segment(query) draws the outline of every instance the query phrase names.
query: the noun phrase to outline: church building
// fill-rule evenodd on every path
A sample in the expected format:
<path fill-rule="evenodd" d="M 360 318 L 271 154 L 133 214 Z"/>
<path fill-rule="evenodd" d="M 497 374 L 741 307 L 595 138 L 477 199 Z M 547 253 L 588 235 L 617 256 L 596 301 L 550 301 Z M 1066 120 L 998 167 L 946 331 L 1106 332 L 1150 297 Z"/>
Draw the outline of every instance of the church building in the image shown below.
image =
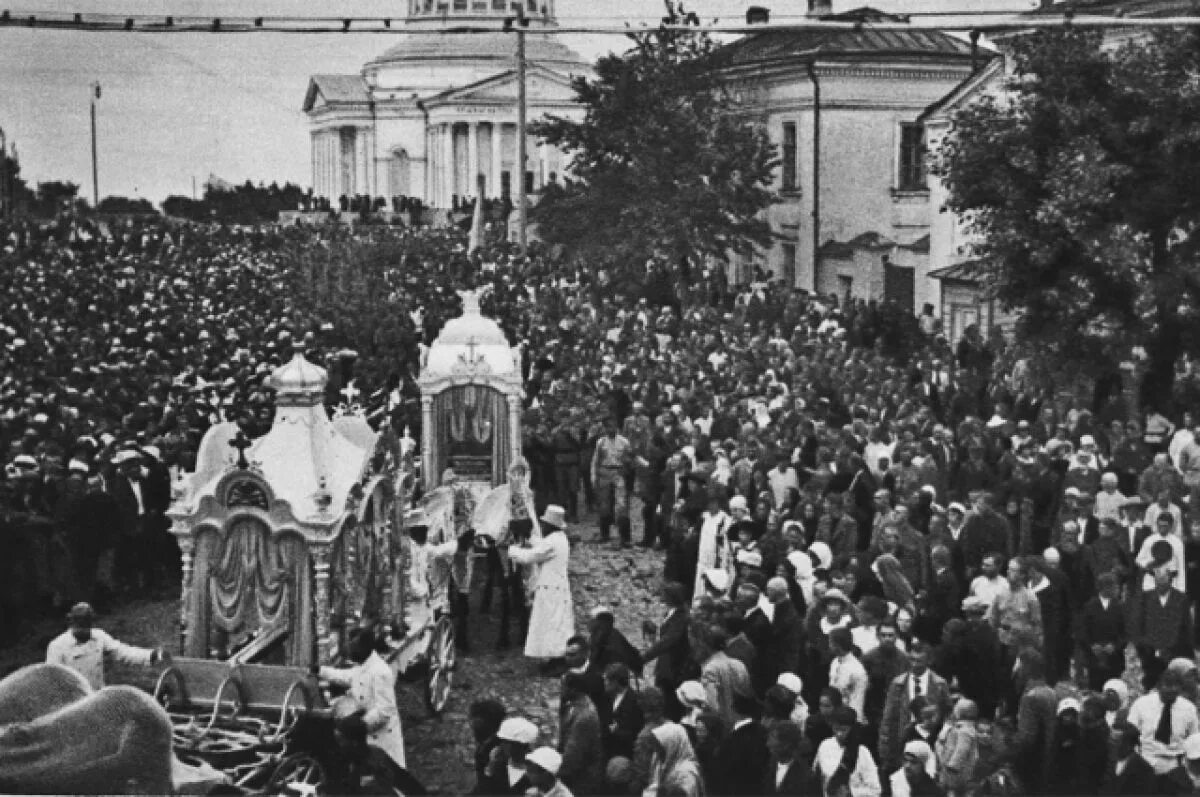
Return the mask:
<path fill-rule="evenodd" d="M 553 0 L 408 0 L 404 29 L 396 35 L 396 44 L 352 75 L 313 75 L 302 106 L 310 121 L 314 193 L 336 204 L 340 196 L 411 197 L 433 208 L 450 208 L 457 198 L 476 197 L 479 176 L 483 178 L 485 198 L 512 197 L 521 171 L 526 192 L 534 193 L 563 174 L 564 154 L 528 135 L 525 169 L 517 166 L 517 35 L 504 31 L 504 20 L 522 14 L 526 17 L 527 118 L 530 123 L 550 114 L 580 120 L 584 111 L 574 101 L 571 76 L 591 73 L 589 64 L 549 32 L 557 26 Z M 453 28 L 487 29 L 481 33 L 452 33 Z"/>

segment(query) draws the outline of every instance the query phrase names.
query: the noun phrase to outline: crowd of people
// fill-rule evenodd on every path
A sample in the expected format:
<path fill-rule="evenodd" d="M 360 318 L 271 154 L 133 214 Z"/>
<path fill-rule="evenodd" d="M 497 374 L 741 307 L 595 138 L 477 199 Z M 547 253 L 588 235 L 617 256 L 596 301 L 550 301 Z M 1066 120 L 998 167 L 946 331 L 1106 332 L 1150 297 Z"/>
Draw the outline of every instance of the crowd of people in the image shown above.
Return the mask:
<path fill-rule="evenodd" d="M 764 277 L 732 286 L 721 269 L 654 261 L 639 269 L 588 266 L 539 250 L 526 259 L 496 240 L 469 254 L 461 232 L 409 228 L 237 229 L 145 222 L 102 224 L 68 218 L 0 228 L 0 278 L 11 299 L 0 311 L 0 443 L 9 456 L 0 494 L 0 639 L 13 637 L 34 610 L 148 594 L 174 582 L 178 556 L 164 520 L 174 477 L 192 465 L 199 440 L 214 422 L 234 419 L 251 438 L 265 433 L 274 415 L 268 373 L 300 349 L 330 367 L 329 405 L 361 399 L 372 416 L 421 439 L 416 375 L 421 349 L 459 309 L 458 289 L 487 288 L 483 307 L 527 353 L 523 449 L 539 505 L 560 504 L 569 522 L 594 509 L 603 540 L 662 551 L 667 612 L 638 651 L 598 611 L 591 634 L 568 643 L 560 749 L 538 752 L 534 778 L 522 763 L 541 748 L 492 705 L 478 730 L 487 750 L 478 767 L 483 793 L 514 793 L 521 778 L 572 793 L 953 793 L 1022 789 L 1031 793 L 1143 793 L 1200 782 L 1193 606 L 1200 575 L 1200 428 L 1169 401 L 1134 416 L 1119 389 L 1082 397 L 1065 389 L 995 330 L 947 341 L 935 320 L 892 305 L 784 290 Z M 1142 695 L 1131 701 L 1127 662 L 1137 661 Z M 1185 368 L 1179 384 L 1194 389 L 1195 373 Z"/>

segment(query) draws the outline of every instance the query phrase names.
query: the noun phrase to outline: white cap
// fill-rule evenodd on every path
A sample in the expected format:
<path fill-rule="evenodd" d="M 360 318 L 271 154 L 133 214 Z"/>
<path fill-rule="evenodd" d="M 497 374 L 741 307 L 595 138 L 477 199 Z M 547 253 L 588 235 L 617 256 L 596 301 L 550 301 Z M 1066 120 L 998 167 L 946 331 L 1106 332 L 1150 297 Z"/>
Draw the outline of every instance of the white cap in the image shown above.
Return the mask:
<path fill-rule="evenodd" d="M 141 447 L 142 452 L 156 460 L 161 460 L 161 452 L 159 448 L 153 445 L 147 445 Z"/>
<path fill-rule="evenodd" d="M 532 745 L 537 740 L 539 733 L 537 726 L 523 717 L 511 717 L 504 719 L 497 733 L 497 739 L 528 745 Z"/>
<path fill-rule="evenodd" d="M 683 682 L 676 690 L 676 696 L 681 704 L 686 706 L 702 708 L 707 707 L 707 693 L 704 687 L 699 681 L 692 680 Z"/>
<path fill-rule="evenodd" d="M 614 616 L 613 610 L 606 606 L 598 606 L 591 610 L 590 615 L 590 619 L 595 619 L 603 615 Z"/>
<path fill-rule="evenodd" d="M 122 464 L 129 461 L 138 459 L 138 455 L 135 451 L 124 449 L 115 454 L 113 458 L 113 464 Z"/>
<path fill-rule="evenodd" d="M 926 763 L 932 756 L 932 750 L 927 742 L 920 740 L 911 740 L 905 744 L 903 751 L 904 756 L 912 756 L 917 759 L 922 763 Z"/>
<path fill-rule="evenodd" d="M 1200 733 L 1195 733 L 1184 740 L 1183 747 L 1184 757 L 1191 761 L 1200 760 Z"/>
<path fill-rule="evenodd" d="M 562 756 L 554 749 L 548 746 L 543 746 L 538 748 L 527 754 L 525 760 L 527 764 L 532 764 L 552 775 L 557 776 L 562 763 Z"/>
<path fill-rule="evenodd" d="M 729 507 L 732 512 L 734 509 L 747 510 L 748 506 L 747 499 L 743 496 L 738 495 L 731 498 L 729 502 Z"/>
<path fill-rule="evenodd" d="M 1077 498 L 1082 496 L 1082 492 L 1076 487 L 1073 486 L 1068 488 L 1064 491 L 1064 495 Z"/>
<path fill-rule="evenodd" d="M 1078 713 L 1081 709 L 1081 703 L 1077 698 L 1071 697 L 1067 697 L 1060 700 L 1058 704 L 1056 713 L 1060 715 L 1066 711 L 1073 710 Z"/>
<path fill-rule="evenodd" d="M 88 464 L 82 460 L 76 459 L 71 459 L 68 464 L 68 472 L 76 472 L 86 474 L 90 471 Z"/>
<path fill-rule="evenodd" d="M 16 467 L 31 468 L 37 468 L 38 466 L 37 460 L 33 456 L 26 454 L 22 454 L 14 458 L 13 463 Z"/>
<path fill-rule="evenodd" d="M 967 511 L 964 505 L 960 502 L 951 502 L 948 507 L 948 511 L 956 511 L 961 514 L 966 515 Z"/>
<path fill-rule="evenodd" d="M 1094 446 L 1096 445 L 1094 437 L 1091 435 L 1083 435 L 1080 439 L 1080 446 L 1083 447 Z"/>
<path fill-rule="evenodd" d="M 803 689 L 803 682 L 799 676 L 791 672 L 782 672 L 777 679 L 777 685 L 782 686 L 794 695 L 799 695 Z"/>

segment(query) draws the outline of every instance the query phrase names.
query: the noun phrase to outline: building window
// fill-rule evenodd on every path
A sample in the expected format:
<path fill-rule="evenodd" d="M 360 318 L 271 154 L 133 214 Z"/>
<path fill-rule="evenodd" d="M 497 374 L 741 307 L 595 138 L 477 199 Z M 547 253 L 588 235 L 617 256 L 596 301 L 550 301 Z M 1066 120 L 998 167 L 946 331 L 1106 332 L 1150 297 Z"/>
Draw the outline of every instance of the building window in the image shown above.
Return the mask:
<path fill-rule="evenodd" d="M 783 127 L 782 150 L 782 191 L 794 191 L 798 189 L 797 171 L 797 126 L 795 122 L 784 122 Z"/>
<path fill-rule="evenodd" d="M 787 289 L 794 288 L 796 283 L 797 247 L 795 243 L 782 243 L 783 260 L 782 265 L 782 275 L 783 281 Z"/>
<path fill-rule="evenodd" d="M 525 194 L 533 194 L 535 191 L 535 173 L 530 170 L 525 172 Z"/>
<path fill-rule="evenodd" d="M 924 137 L 922 124 L 902 124 L 901 128 L 899 162 L 898 189 L 902 191 L 927 191 Z"/>

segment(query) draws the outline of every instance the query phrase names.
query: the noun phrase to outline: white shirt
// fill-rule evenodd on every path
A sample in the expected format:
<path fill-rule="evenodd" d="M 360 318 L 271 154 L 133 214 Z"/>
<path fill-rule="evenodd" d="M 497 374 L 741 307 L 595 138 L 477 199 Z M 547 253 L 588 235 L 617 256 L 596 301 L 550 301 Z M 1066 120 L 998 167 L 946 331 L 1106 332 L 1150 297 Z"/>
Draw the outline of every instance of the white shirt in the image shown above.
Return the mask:
<path fill-rule="evenodd" d="M 132 491 L 136 499 L 138 507 L 138 516 L 145 515 L 145 511 L 141 485 L 139 480 L 133 479 L 128 480 Z"/>
<path fill-rule="evenodd" d="M 1170 565 L 1175 571 L 1172 584 L 1176 589 L 1186 593 L 1186 568 L 1184 558 L 1184 545 L 1181 539 L 1174 534 L 1169 534 L 1164 537 L 1156 532 L 1145 539 L 1136 559 L 1136 564 L 1142 568 L 1147 568 L 1153 561 L 1151 550 L 1154 544 L 1161 540 L 1165 540 L 1172 547 L 1172 557 Z M 1143 580 L 1143 590 L 1154 590 L 1154 576 L 1147 572 Z"/>
<path fill-rule="evenodd" d="M 1007 580 L 999 576 L 993 579 L 980 575 L 971 582 L 970 589 L 970 594 L 975 597 L 981 598 L 990 606 L 994 604 L 997 597 L 1008 594 L 1010 590 Z"/>
<path fill-rule="evenodd" d="M 878 775 L 876 762 L 867 746 L 860 744 L 857 765 L 850 777 L 850 791 L 853 797 L 874 797 L 880 794 L 882 790 Z M 836 772 L 844 754 L 844 749 L 835 737 L 829 737 L 821 743 L 814 757 L 813 770 L 822 778 L 822 787 L 827 786 L 829 781 Z"/>
<path fill-rule="evenodd" d="M 792 764 L 791 762 L 787 763 L 783 763 L 777 764 L 775 779 L 776 789 L 780 788 Z"/>
<path fill-rule="evenodd" d="M 861 662 L 851 654 L 846 654 L 840 658 L 836 658 L 831 662 L 829 684 L 842 694 L 846 705 L 854 709 L 860 723 L 865 722 L 864 709 L 865 698 L 868 682 L 867 674 Z"/>
<path fill-rule="evenodd" d="M 1128 722 L 1138 728 L 1141 736 L 1141 754 L 1153 767 L 1157 774 L 1165 774 L 1177 765 L 1183 750 L 1183 743 L 1190 735 L 1200 732 L 1200 718 L 1194 705 L 1182 696 L 1176 699 L 1171 707 L 1171 743 L 1165 746 L 1154 738 L 1162 714 L 1163 704 L 1157 691 L 1152 691 L 1134 701 L 1128 715 Z"/>
<path fill-rule="evenodd" d="M 926 670 L 921 676 L 914 676 L 910 673 L 908 680 L 909 703 L 917 696 L 916 687 L 919 682 L 921 689 L 920 694 L 928 698 L 929 694 L 930 676 L 929 670 Z"/>
<path fill-rule="evenodd" d="M 111 656 L 119 661 L 131 664 L 150 665 L 154 650 L 130 646 L 116 640 L 100 629 L 93 629 L 89 641 L 79 643 L 69 629 L 49 643 L 46 653 L 46 663 L 64 666 L 78 673 L 97 691 L 105 686 L 104 667 L 106 656 Z"/>
<path fill-rule="evenodd" d="M 521 767 L 515 767 L 511 763 L 506 766 L 509 787 L 514 786 L 520 779 L 526 775 L 525 769 Z"/>

